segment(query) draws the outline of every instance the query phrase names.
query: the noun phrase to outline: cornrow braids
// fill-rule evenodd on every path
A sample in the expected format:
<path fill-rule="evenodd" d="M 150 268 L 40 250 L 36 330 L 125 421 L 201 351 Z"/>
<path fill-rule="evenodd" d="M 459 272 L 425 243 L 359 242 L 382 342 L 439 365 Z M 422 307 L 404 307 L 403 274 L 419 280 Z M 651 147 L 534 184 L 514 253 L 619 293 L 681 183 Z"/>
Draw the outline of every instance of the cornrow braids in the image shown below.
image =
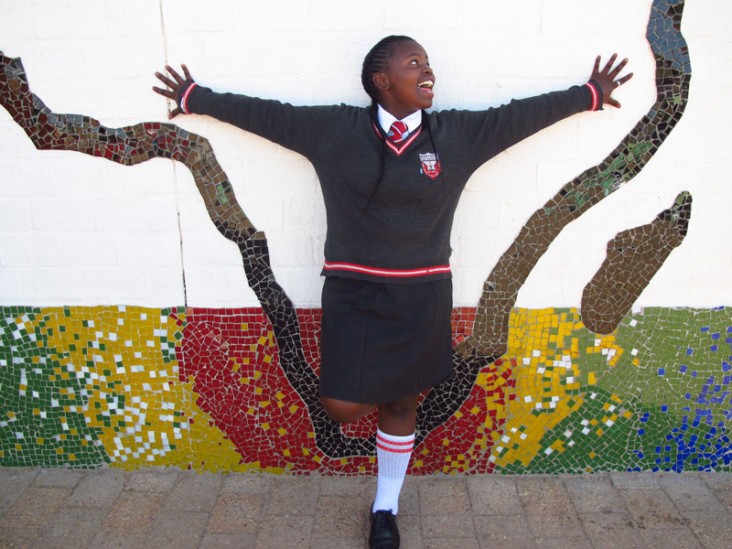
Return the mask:
<path fill-rule="evenodd" d="M 376 105 L 378 101 L 378 91 L 373 80 L 373 75 L 386 70 L 395 44 L 401 42 L 410 41 L 414 41 L 411 37 L 400 35 L 392 35 L 384 38 L 374 45 L 364 58 L 361 75 L 362 85 L 366 92 L 372 100 L 372 104 Z"/>

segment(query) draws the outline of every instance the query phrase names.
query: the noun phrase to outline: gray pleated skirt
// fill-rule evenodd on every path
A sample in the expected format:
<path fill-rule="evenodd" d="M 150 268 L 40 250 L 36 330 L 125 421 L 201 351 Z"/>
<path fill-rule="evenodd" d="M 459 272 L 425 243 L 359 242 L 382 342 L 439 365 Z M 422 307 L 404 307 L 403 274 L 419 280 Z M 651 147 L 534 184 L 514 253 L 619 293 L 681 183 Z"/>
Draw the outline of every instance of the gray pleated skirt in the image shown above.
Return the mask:
<path fill-rule="evenodd" d="M 406 284 L 380 283 L 341 277 L 326 277 L 322 293 L 321 370 L 320 396 L 361 403 L 386 403 L 417 394 L 442 382 L 452 374 L 452 336 L 451 332 L 452 286 L 451 279 Z"/>

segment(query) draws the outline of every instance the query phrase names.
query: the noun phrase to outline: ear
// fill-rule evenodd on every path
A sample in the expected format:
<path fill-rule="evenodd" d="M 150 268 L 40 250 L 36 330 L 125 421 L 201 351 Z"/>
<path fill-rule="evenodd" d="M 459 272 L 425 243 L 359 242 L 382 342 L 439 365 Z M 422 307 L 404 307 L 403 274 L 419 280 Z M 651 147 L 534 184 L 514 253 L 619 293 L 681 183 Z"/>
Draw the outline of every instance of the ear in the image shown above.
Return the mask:
<path fill-rule="evenodd" d="M 382 72 L 377 72 L 372 75 L 373 81 L 377 89 L 382 90 L 386 90 L 390 88 L 390 84 L 388 78 L 386 74 Z"/>

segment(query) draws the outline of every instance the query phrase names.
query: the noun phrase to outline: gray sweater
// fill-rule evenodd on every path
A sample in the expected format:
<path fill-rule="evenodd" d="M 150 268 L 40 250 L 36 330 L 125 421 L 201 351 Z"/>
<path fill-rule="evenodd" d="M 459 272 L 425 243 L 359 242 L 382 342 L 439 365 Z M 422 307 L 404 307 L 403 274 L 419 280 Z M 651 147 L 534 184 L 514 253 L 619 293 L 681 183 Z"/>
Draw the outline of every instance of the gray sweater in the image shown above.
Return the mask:
<path fill-rule="evenodd" d="M 184 90 L 181 106 L 186 112 L 208 115 L 258 135 L 303 155 L 312 162 L 320 182 L 327 214 L 324 275 L 349 277 L 382 282 L 417 282 L 450 277 L 450 235 L 454 214 L 462 191 L 473 172 L 489 159 L 521 140 L 566 117 L 598 106 L 598 89 L 593 83 L 513 102 L 500 107 L 481 111 L 452 110 L 423 113 L 422 124 L 399 149 L 387 142 L 375 119 L 374 109 L 344 105 L 298 107 L 276 101 L 214 91 L 192 84 Z"/>

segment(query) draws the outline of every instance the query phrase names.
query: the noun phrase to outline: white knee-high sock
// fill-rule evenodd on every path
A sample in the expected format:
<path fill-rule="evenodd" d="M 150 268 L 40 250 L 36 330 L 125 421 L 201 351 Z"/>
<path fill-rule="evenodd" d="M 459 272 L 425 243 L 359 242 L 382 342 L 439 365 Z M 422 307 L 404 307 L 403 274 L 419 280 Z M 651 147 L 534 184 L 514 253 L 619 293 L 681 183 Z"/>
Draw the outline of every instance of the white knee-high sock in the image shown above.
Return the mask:
<path fill-rule="evenodd" d="M 377 482 L 377 493 L 372 508 L 372 512 L 380 510 L 390 510 L 395 516 L 398 511 L 398 500 L 414 445 L 415 435 L 399 436 L 386 434 L 377 428 L 377 463 L 378 467 Z"/>

